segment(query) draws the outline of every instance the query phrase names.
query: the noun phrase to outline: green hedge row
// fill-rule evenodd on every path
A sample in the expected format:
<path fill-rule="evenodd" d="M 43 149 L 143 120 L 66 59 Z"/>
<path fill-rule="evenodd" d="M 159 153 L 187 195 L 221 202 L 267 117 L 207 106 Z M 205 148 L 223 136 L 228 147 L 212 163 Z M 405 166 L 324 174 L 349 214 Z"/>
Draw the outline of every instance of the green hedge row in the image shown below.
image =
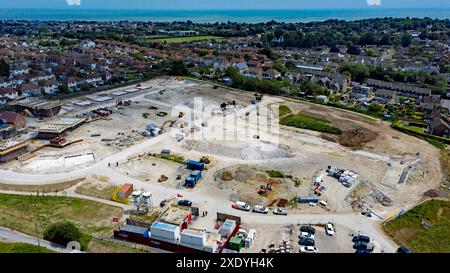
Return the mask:
<path fill-rule="evenodd" d="M 300 114 L 295 115 L 291 114 L 280 119 L 280 124 L 283 125 L 290 126 L 298 128 L 307 129 L 322 132 L 334 134 L 338 135 L 342 134 L 341 129 L 328 125 L 328 121 L 315 118 Z"/>

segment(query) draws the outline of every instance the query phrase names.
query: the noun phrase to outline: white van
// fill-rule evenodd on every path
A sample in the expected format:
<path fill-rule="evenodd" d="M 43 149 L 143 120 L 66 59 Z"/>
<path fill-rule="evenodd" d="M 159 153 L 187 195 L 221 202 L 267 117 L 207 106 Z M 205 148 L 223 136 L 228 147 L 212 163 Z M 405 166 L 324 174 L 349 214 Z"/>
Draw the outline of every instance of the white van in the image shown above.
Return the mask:
<path fill-rule="evenodd" d="M 262 213 L 267 214 L 268 213 L 268 209 L 266 207 L 259 205 L 255 205 L 254 209 L 253 207 L 253 212 Z"/>
<path fill-rule="evenodd" d="M 236 208 L 242 210 L 246 211 L 250 211 L 251 210 L 251 206 L 248 204 L 244 202 L 238 201 L 236 203 Z"/>
<path fill-rule="evenodd" d="M 325 207 L 327 207 L 328 203 L 326 201 L 322 200 L 318 203 L 321 205 Z"/>

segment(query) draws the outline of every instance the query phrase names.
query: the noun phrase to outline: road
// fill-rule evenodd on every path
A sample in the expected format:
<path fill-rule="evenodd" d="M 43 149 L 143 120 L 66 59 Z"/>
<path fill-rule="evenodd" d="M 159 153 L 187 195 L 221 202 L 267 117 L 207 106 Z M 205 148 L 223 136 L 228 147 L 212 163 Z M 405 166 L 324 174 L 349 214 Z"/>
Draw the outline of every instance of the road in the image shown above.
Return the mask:
<path fill-rule="evenodd" d="M 0 239 L 4 239 L 9 242 L 25 243 L 38 246 L 39 245 L 53 251 L 61 253 L 68 253 L 79 252 L 79 253 L 82 251 L 76 251 L 70 250 L 64 247 L 50 242 L 42 239 L 39 239 L 39 244 L 37 238 L 6 228 L 2 227 L 0 227 Z"/>

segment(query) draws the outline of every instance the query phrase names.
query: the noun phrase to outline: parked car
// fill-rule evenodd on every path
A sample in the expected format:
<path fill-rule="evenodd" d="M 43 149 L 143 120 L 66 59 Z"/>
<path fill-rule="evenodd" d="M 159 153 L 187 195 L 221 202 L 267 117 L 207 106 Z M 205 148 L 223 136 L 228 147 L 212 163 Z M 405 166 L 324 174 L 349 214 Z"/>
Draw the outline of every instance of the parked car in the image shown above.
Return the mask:
<path fill-rule="evenodd" d="M 315 236 L 311 234 L 306 232 L 301 232 L 299 236 L 299 238 L 309 238 L 313 240 L 316 239 L 313 237 Z"/>
<path fill-rule="evenodd" d="M 178 203 L 179 206 L 185 206 L 190 207 L 192 206 L 192 202 L 189 200 L 179 200 Z"/>
<path fill-rule="evenodd" d="M 280 215 L 287 215 L 287 209 L 277 208 L 275 210 L 274 208 L 273 214 Z"/>
<path fill-rule="evenodd" d="M 301 232 L 306 232 L 311 234 L 315 234 L 315 228 L 314 228 L 311 226 L 301 226 L 300 229 Z"/>
<path fill-rule="evenodd" d="M 315 245 L 315 241 L 313 239 L 309 238 L 301 237 L 298 242 L 300 245 L 307 246 L 313 246 Z"/>
<path fill-rule="evenodd" d="M 333 236 L 335 234 L 335 230 L 333 224 L 329 223 L 325 226 L 325 228 L 326 234 L 330 236 Z"/>
<path fill-rule="evenodd" d="M 404 246 L 401 246 L 397 249 L 397 253 L 412 253 L 412 251 L 408 248 Z"/>
<path fill-rule="evenodd" d="M 352 240 L 354 242 L 362 241 L 365 242 L 369 243 L 370 242 L 370 238 L 367 236 L 361 235 L 357 235 L 359 236 L 354 236 Z"/>
<path fill-rule="evenodd" d="M 253 212 L 261 213 L 266 214 L 268 213 L 268 209 L 266 207 L 259 205 L 255 205 L 253 209 Z"/>
<path fill-rule="evenodd" d="M 312 246 L 304 246 L 300 248 L 300 253 L 317 253 L 318 251 L 318 249 L 316 247 Z"/>
<path fill-rule="evenodd" d="M 354 253 L 361 253 L 362 254 L 371 253 L 371 251 L 366 249 L 359 249 Z"/>
<path fill-rule="evenodd" d="M 236 204 L 236 208 L 242 210 L 246 211 L 250 211 L 251 210 L 251 206 L 248 204 L 244 202 L 238 201 L 234 204 Z"/>

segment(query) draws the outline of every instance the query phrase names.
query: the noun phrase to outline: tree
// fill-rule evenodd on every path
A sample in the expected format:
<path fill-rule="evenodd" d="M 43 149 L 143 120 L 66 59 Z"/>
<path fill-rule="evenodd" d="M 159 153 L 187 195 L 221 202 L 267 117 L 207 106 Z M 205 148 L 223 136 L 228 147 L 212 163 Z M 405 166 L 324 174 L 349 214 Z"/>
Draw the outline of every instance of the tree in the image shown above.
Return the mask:
<path fill-rule="evenodd" d="M 60 222 L 49 225 L 44 232 L 44 239 L 58 244 L 66 247 L 68 243 L 72 241 L 80 242 L 82 238 L 82 234 L 79 230 L 73 223 L 69 222 Z"/>
<path fill-rule="evenodd" d="M 9 77 L 10 75 L 10 69 L 9 64 L 6 63 L 4 59 L 0 59 L 0 76 L 5 77 Z"/>
<path fill-rule="evenodd" d="M 265 55 L 269 58 L 272 59 L 273 55 L 272 50 L 272 48 L 268 46 L 264 47 L 260 52 L 260 53 Z"/>
<path fill-rule="evenodd" d="M 412 37 L 409 33 L 405 33 L 401 38 L 401 45 L 404 47 L 409 47 L 411 45 L 413 37 L 412 39 Z"/>
<path fill-rule="evenodd" d="M 353 55 L 359 55 L 361 54 L 361 50 L 358 46 L 354 45 L 350 45 L 347 50 L 347 53 Z"/>

